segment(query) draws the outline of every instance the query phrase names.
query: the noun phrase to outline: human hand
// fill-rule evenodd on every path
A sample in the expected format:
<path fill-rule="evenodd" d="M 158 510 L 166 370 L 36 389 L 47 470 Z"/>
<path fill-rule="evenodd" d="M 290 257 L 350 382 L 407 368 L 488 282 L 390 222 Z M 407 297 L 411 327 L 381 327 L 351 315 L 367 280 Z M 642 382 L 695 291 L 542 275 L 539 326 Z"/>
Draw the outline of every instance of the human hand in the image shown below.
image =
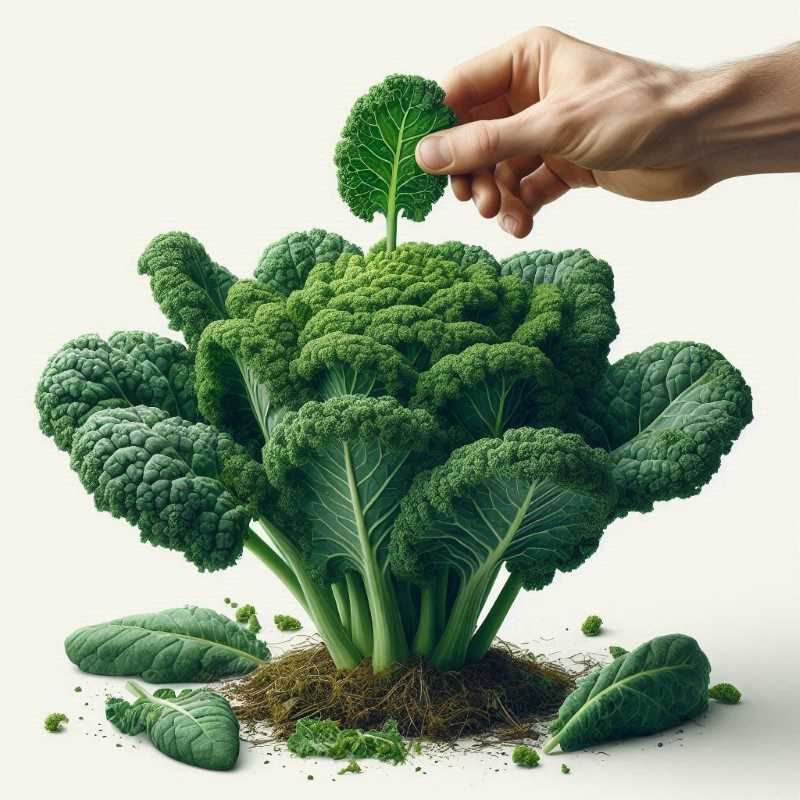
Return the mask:
<path fill-rule="evenodd" d="M 446 100 L 463 124 L 423 139 L 417 146 L 417 161 L 427 172 L 451 175 L 453 192 L 460 201 L 472 199 L 483 217 L 497 217 L 504 230 L 520 238 L 529 234 L 537 211 L 573 188 L 598 186 L 624 196 L 645 200 L 665 200 L 691 196 L 732 174 L 797 168 L 799 99 L 795 91 L 778 92 L 782 101 L 795 107 L 793 122 L 784 131 L 767 130 L 759 113 L 759 82 L 745 70 L 695 72 L 664 67 L 597 47 L 548 28 L 535 28 L 457 67 L 444 82 Z M 756 156 L 752 132 L 772 142 L 772 163 Z M 789 77 L 798 87 L 798 50 L 793 49 Z M 730 112 L 737 100 L 743 110 Z"/>

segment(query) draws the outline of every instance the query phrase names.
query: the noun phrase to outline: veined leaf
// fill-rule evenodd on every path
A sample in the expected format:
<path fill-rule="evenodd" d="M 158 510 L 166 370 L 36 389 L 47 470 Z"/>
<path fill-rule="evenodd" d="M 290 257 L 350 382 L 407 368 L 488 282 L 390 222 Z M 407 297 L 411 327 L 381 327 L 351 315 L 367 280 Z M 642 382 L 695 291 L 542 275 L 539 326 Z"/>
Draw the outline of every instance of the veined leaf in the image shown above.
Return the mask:
<path fill-rule="evenodd" d="M 577 687 L 565 700 L 551 729 L 553 735 L 543 748 L 547 754 L 559 744 L 563 751 L 575 750 L 612 739 L 652 734 L 696 716 L 706 708 L 710 669 L 708 660 L 694 639 L 678 633 L 655 638 L 581 679 Z"/>
<path fill-rule="evenodd" d="M 75 431 L 96 411 L 144 405 L 157 407 L 173 415 L 192 421 L 199 419 L 195 391 L 194 361 L 183 344 L 149 333 L 137 331 L 116 332 L 106 341 L 94 334 L 88 334 L 69 341 L 50 359 L 37 387 L 36 400 L 42 430 L 62 449 L 70 451 Z"/>
<path fill-rule="evenodd" d="M 228 676 L 245 674 L 259 667 L 270 655 L 266 645 L 234 621 L 210 609 L 191 607 L 184 607 L 157 612 L 130 616 L 78 629 L 66 638 L 65 647 L 68 658 L 84 672 L 110 676 L 137 676 L 152 683 L 215 681 Z"/>
<path fill-rule="evenodd" d="M 126 687 L 139 698 L 132 704 L 120 698 L 108 697 L 106 704 L 106 718 L 122 732 L 133 735 L 146 731 L 154 746 L 160 751 L 170 757 L 193 766 L 217 770 L 229 770 L 236 764 L 239 752 L 239 724 L 227 701 L 217 693 L 207 689 L 183 690 L 178 695 L 172 689 L 159 689 L 151 695 L 132 681 Z"/>
<path fill-rule="evenodd" d="M 421 171 L 415 160 L 415 147 L 424 136 L 455 124 L 456 119 L 451 110 L 443 104 L 444 92 L 436 83 L 416 76 L 392 75 L 371 89 L 355 103 L 346 123 L 335 154 L 340 194 L 356 216 L 370 222 L 377 211 L 387 217 L 387 250 L 394 250 L 397 214 L 401 211 L 407 219 L 422 221 L 443 193 L 447 180 L 445 176 L 433 176 Z"/>
<path fill-rule="evenodd" d="M 751 392 L 740 373 L 721 354 L 705 345 L 688 342 L 672 342 L 654 345 L 639 353 L 630 354 L 609 368 L 595 391 L 585 401 L 584 413 L 588 416 L 587 431 L 592 440 L 610 450 L 615 479 L 620 491 L 619 515 L 632 511 L 650 511 L 655 501 L 694 495 L 710 480 L 741 431 L 752 418 Z"/>

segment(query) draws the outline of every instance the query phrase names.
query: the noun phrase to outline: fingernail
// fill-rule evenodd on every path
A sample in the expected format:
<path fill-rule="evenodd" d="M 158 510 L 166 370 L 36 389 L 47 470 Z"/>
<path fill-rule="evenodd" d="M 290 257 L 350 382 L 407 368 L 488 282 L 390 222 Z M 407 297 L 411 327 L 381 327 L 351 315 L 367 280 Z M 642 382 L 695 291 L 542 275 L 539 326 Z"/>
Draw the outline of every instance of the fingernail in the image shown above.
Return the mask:
<path fill-rule="evenodd" d="M 501 224 L 504 230 L 510 234 L 515 235 L 517 234 L 518 224 L 517 220 L 511 215 L 507 215 L 502 216 Z"/>
<path fill-rule="evenodd" d="M 434 170 L 438 170 L 443 169 L 451 164 L 453 160 L 451 148 L 447 138 L 442 136 L 430 136 L 422 141 L 419 146 L 418 151 L 419 157 L 425 167 Z"/>

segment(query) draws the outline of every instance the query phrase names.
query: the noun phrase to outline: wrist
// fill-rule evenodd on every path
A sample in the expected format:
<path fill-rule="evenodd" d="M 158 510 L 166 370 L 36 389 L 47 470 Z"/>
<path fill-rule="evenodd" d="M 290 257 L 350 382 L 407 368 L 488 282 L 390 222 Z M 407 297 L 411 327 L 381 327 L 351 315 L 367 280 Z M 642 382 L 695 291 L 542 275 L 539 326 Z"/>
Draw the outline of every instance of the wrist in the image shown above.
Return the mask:
<path fill-rule="evenodd" d="M 693 152 L 687 155 L 690 162 L 701 162 L 713 182 L 740 175 L 770 172 L 788 172 L 800 170 L 800 46 L 795 45 L 783 51 L 720 68 L 692 73 L 679 103 L 688 126 Z"/>

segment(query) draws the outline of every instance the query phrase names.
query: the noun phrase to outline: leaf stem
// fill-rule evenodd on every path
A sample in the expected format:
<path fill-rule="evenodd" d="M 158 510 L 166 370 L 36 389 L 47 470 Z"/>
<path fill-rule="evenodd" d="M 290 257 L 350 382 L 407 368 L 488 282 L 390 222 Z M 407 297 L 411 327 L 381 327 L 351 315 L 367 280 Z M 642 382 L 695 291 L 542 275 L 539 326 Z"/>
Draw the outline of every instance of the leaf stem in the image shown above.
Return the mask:
<path fill-rule="evenodd" d="M 484 656 L 490 647 L 501 625 L 522 587 L 522 578 L 516 573 L 511 572 L 504 585 L 482 623 L 471 639 L 467 652 L 467 661 L 478 661 Z"/>

